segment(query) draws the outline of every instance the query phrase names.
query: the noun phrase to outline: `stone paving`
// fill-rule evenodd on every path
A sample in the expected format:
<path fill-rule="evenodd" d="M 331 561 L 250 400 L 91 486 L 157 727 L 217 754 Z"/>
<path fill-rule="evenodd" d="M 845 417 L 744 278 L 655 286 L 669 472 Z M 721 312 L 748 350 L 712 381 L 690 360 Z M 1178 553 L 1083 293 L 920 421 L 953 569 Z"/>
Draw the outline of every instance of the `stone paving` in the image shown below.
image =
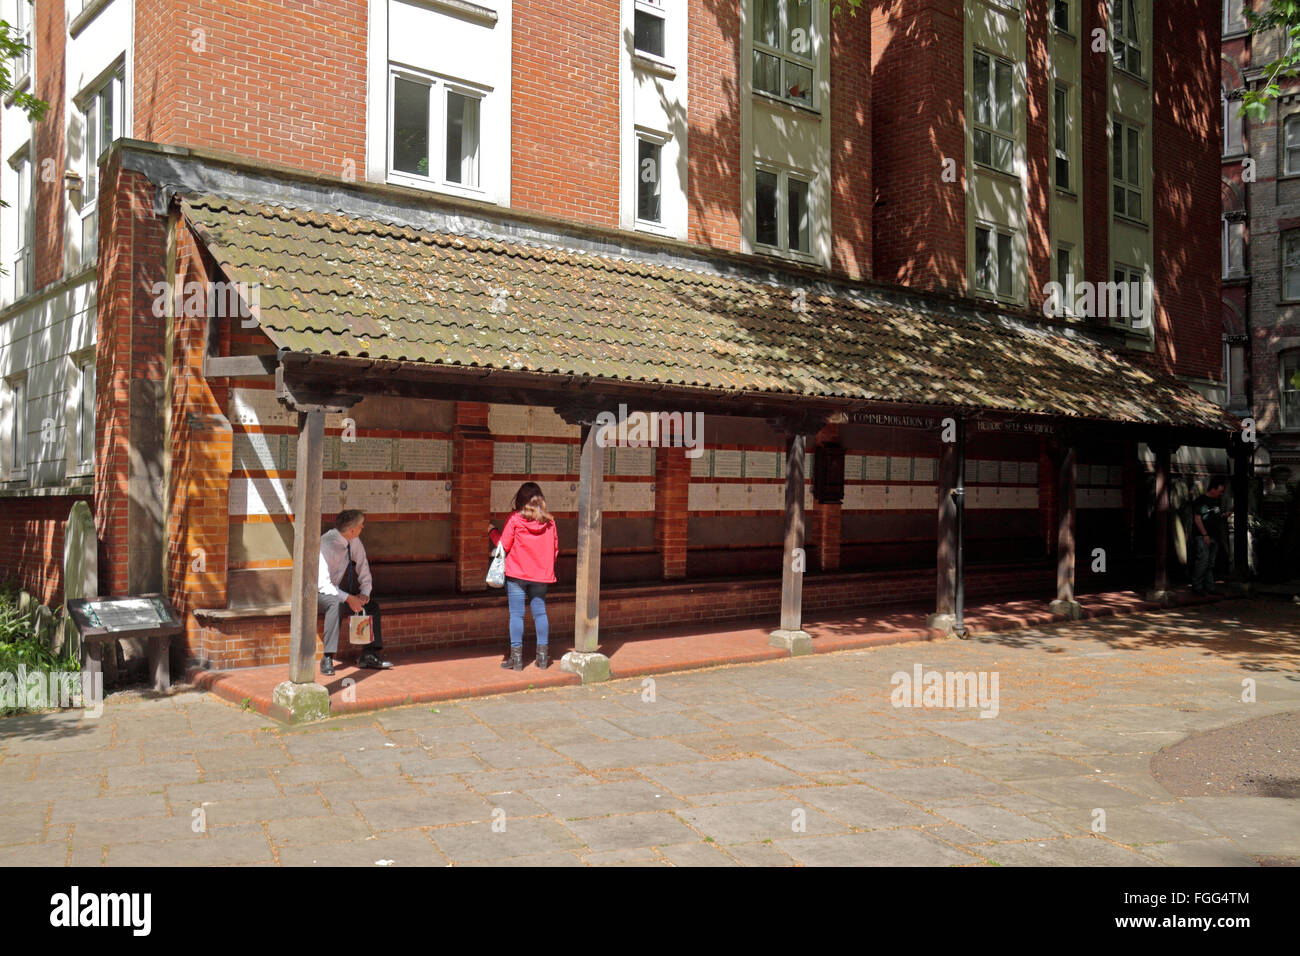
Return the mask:
<path fill-rule="evenodd" d="M 1238 602 L 937 643 L 917 643 L 382 711 L 291 730 L 212 696 L 186 690 L 167 697 L 114 696 L 98 720 L 70 712 L 0 720 L 0 865 L 1138 865 L 1242 865 L 1300 857 L 1300 800 L 1276 797 L 1175 797 L 1158 784 L 1148 768 L 1154 753 L 1199 732 L 1300 708 L 1300 608 L 1288 602 Z M 979 707 L 892 706 L 891 675 L 924 671 L 981 672 L 998 678 L 997 716 L 984 718 Z M 1255 702 L 1243 702 L 1243 679 L 1252 680 Z"/>

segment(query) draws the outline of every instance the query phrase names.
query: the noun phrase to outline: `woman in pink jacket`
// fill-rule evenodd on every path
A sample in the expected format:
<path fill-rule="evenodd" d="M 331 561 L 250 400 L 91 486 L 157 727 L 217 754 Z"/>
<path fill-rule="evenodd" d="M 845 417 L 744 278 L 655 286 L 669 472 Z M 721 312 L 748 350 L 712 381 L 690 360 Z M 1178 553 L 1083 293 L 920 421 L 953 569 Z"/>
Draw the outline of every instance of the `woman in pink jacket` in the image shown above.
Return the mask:
<path fill-rule="evenodd" d="M 505 584 L 509 609 L 510 656 L 501 665 L 505 669 L 522 670 L 522 642 L 526 600 L 533 617 L 537 639 L 536 665 L 540 670 L 549 667 L 548 652 L 549 630 L 545 602 L 548 584 L 556 582 L 554 570 L 558 551 L 558 537 L 554 520 L 548 511 L 541 489 L 535 482 L 522 484 L 515 497 L 514 510 L 501 532 L 490 524 L 490 535 L 493 545 L 500 543 L 505 549 Z"/>

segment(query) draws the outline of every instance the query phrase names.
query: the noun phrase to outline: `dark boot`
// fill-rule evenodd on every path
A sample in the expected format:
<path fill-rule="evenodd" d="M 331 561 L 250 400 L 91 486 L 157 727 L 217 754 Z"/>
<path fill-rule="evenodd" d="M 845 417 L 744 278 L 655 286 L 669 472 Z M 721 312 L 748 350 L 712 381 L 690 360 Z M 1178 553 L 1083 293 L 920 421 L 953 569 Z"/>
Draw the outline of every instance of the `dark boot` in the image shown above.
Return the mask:
<path fill-rule="evenodd" d="M 504 669 L 511 669 L 517 671 L 523 670 L 522 651 L 522 645 L 512 645 L 510 651 L 510 655 L 507 660 L 503 661 L 500 666 Z"/>
<path fill-rule="evenodd" d="M 549 666 L 549 650 L 547 645 L 537 645 L 536 663 L 537 669 L 547 669 Z"/>
<path fill-rule="evenodd" d="M 328 654 L 324 654 L 321 661 L 320 670 L 322 675 L 330 676 L 335 674 L 335 669 L 333 659 L 333 655 Z"/>

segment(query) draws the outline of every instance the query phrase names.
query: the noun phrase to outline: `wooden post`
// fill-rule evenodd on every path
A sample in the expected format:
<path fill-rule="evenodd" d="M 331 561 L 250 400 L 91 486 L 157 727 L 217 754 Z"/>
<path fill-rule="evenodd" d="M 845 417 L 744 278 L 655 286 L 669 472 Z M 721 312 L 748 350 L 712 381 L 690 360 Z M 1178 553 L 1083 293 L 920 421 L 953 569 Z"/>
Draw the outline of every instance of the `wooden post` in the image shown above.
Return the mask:
<path fill-rule="evenodd" d="M 291 620 L 290 682 L 300 684 L 315 683 L 318 597 L 318 577 L 321 530 L 321 498 L 325 411 L 320 407 L 307 411 L 299 411 L 296 473 L 293 492 L 293 511 L 294 525 Z"/>
<path fill-rule="evenodd" d="M 1169 598 L 1168 547 L 1170 531 L 1170 466 L 1172 450 L 1170 446 L 1162 444 L 1154 447 L 1155 459 L 1155 564 L 1153 589 L 1148 599 L 1163 604 Z"/>
<path fill-rule="evenodd" d="M 1249 520 L 1250 504 L 1249 500 L 1254 444 L 1235 440 L 1233 447 L 1233 475 L 1232 479 L 1233 501 L 1233 557 L 1232 580 L 1235 584 L 1243 585 L 1250 581 L 1249 556 Z"/>
<path fill-rule="evenodd" d="M 788 431 L 787 436 L 784 538 L 780 628 L 770 634 L 770 645 L 789 649 L 792 655 L 812 653 L 811 637 L 802 628 L 802 578 L 807 565 L 807 558 L 804 550 L 805 520 L 805 460 L 806 436 L 800 431 Z"/>
<path fill-rule="evenodd" d="M 564 655 L 560 663 L 562 670 L 578 674 L 584 683 L 608 680 L 610 675 L 608 658 L 598 652 L 599 642 L 600 570 L 602 537 L 602 506 L 605 446 L 603 425 L 596 423 L 595 416 L 587 415 L 581 422 L 581 445 L 578 500 L 578 527 L 575 596 L 575 643 L 573 651 Z"/>
<path fill-rule="evenodd" d="M 946 635 L 951 635 L 957 632 L 957 614 L 959 527 L 959 495 L 964 493 L 963 483 L 965 465 L 964 422 L 953 417 L 950 424 L 944 424 L 940 439 L 937 481 L 938 485 L 936 551 L 936 597 L 935 612 L 928 617 L 927 626 Z"/>
<path fill-rule="evenodd" d="M 1057 515 L 1057 573 L 1056 598 L 1050 605 L 1051 613 L 1078 620 L 1082 615 L 1082 608 L 1075 599 L 1076 547 L 1076 491 L 1077 445 L 1069 440 L 1062 453 L 1058 476 Z"/>

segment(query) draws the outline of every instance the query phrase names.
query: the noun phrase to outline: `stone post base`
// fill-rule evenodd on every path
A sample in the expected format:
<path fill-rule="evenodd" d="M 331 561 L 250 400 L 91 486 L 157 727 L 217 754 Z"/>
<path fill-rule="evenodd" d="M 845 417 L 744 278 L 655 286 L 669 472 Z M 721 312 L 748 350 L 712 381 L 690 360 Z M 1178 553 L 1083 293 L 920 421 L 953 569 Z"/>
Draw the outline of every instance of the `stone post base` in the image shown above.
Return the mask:
<path fill-rule="evenodd" d="M 581 678 L 583 684 L 607 681 L 610 679 L 610 663 L 608 657 L 599 653 L 587 653 L 572 651 L 563 655 L 559 663 L 561 671 L 577 674 Z"/>
<path fill-rule="evenodd" d="M 938 633 L 944 637 L 953 637 L 956 629 L 956 618 L 954 613 L 934 613 L 927 616 L 926 621 L 926 627 L 930 630 Z"/>
<path fill-rule="evenodd" d="M 283 707 L 288 713 L 289 723 L 300 723 L 324 719 L 330 717 L 330 705 L 329 694 L 326 688 L 316 683 L 297 683 L 286 681 L 276 685 L 273 694 L 273 704 L 278 707 Z"/>
<path fill-rule="evenodd" d="M 813 653 L 811 636 L 803 630 L 789 630 L 779 629 L 770 633 L 769 642 L 770 646 L 779 647 L 789 650 L 791 656 L 807 655 Z"/>
<path fill-rule="evenodd" d="M 1058 599 L 1050 602 L 1049 609 L 1053 615 L 1063 617 L 1069 620 L 1079 620 L 1083 618 L 1083 610 L 1079 602 L 1072 600 L 1062 600 Z"/>

